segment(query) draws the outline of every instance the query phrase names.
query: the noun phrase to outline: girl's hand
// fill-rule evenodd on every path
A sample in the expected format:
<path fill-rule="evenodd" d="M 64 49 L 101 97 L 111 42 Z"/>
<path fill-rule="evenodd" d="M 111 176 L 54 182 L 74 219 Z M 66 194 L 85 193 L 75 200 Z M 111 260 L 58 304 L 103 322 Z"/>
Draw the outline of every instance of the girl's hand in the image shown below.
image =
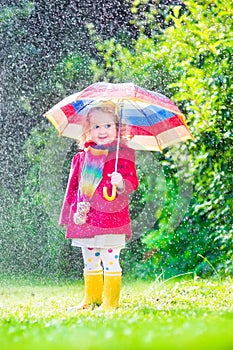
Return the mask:
<path fill-rule="evenodd" d="M 117 189 L 119 192 L 123 192 L 124 190 L 124 182 L 123 178 L 121 174 L 117 172 L 113 172 L 114 173 L 110 174 L 107 175 L 111 177 L 111 183 L 112 185 L 116 185 Z"/>

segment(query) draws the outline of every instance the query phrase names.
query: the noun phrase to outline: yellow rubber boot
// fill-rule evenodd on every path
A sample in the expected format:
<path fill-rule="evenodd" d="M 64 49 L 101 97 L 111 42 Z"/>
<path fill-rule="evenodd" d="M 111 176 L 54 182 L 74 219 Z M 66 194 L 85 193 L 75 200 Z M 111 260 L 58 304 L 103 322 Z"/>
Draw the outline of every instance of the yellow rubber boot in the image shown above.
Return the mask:
<path fill-rule="evenodd" d="M 96 305 L 101 305 L 102 301 L 103 283 L 103 271 L 101 270 L 84 270 L 84 277 L 85 293 L 83 301 L 80 304 L 69 309 L 70 311 L 75 310 L 79 310 L 86 309 L 90 307 L 94 307 Z"/>
<path fill-rule="evenodd" d="M 109 310 L 117 308 L 119 306 L 119 302 L 121 283 L 121 278 L 122 280 L 121 272 L 108 272 L 110 273 L 105 272 L 104 277 L 103 299 L 103 303 L 99 309 L 104 310 Z"/>

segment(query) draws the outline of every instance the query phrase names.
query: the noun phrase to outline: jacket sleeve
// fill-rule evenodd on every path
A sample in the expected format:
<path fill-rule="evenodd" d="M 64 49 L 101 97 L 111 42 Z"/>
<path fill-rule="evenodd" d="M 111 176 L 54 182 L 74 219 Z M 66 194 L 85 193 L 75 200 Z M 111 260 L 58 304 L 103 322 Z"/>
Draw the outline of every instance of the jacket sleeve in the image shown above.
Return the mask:
<path fill-rule="evenodd" d="M 80 162 L 79 160 L 80 156 L 81 155 L 77 154 L 73 157 L 71 164 L 67 186 L 60 215 L 59 224 L 59 225 L 63 226 L 68 224 L 70 215 L 70 211 L 72 203 L 74 203 L 75 200 L 77 195 L 79 172 L 79 166 Z"/>
<path fill-rule="evenodd" d="M 118 172 L 121 173 L 125 183 L 125 189 L 123 193 L 128 195 L 129 194 L 135 191 L 138 187 L 138 179 L 136 171 L 135 160 L 135 151 L 131 149 L 128 149 L 122 153 L 119 157 L 118 168 Z"/>

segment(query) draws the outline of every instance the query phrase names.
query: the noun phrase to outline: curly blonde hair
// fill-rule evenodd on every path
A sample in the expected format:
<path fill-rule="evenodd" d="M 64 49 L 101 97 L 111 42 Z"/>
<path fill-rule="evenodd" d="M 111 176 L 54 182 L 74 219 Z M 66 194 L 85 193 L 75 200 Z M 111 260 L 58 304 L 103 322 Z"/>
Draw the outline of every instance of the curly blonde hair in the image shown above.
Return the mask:
<path fill-rule="evenodd" d="M 117 133 L 118 133 L 120 121 L 119 111 L 119 107 L 114 103 L 111 101 L 100 101 L 93 104 L 91 105 L 86 116 L 86 117 L 83 122 L 83 132 L 81 136 L 77 140 L 79 147 L 83 148 L 85 143 L 86 142 L 90 140 L 90 119 L 94 111 L 100 111 L 104 113 L 107 113 L 113 116 L 113 120 L 116 125 Z M 125 134 L 125 127 L 123 123 L 121 123 L 120 136 L 122 138 L 124 138 Z"/>

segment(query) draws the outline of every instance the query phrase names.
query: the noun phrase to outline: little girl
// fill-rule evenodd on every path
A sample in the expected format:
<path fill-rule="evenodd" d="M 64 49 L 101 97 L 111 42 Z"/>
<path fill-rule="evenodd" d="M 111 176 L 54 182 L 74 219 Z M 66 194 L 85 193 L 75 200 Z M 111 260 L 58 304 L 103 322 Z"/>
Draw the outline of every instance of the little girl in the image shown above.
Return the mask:
<path fill-rule="evenodd" d="M 135 166 L 135 151 L 129 148 L 122 139 L 120 140 L 117 168 L 115 172 L 115 165 L 117 149 L 117 137 L 122 131 L 118 133 L 119 123 L 119 118 L 116 107 L 111 101 L 105 101 L 91 107 L 87 115 L 83 129 L 83 136 L 79 141 L 82 148 L 73 158 L 65 196 L 60 217 L 60 225 L 66 225 L 66 238 L 72 239 L 72 246 L 81 247 L 84 261 L 84 271 L 85 293 L 84 300 L 74 308 L 78 310 L 102 304 L 100 309 L 109 309 L 118 307 L 122 272 L 119 262 L 120 252 L 125 246 L 125 241 L 129 239 L 132 235 L 130 223 L 128 200 L 128 195 L 137 189 L 138 181 Z M 113 186 L 116 186 L 116 198 L 111 201 L 106 200 L 103 194 L 104 186 L 110 194 Z"/>

